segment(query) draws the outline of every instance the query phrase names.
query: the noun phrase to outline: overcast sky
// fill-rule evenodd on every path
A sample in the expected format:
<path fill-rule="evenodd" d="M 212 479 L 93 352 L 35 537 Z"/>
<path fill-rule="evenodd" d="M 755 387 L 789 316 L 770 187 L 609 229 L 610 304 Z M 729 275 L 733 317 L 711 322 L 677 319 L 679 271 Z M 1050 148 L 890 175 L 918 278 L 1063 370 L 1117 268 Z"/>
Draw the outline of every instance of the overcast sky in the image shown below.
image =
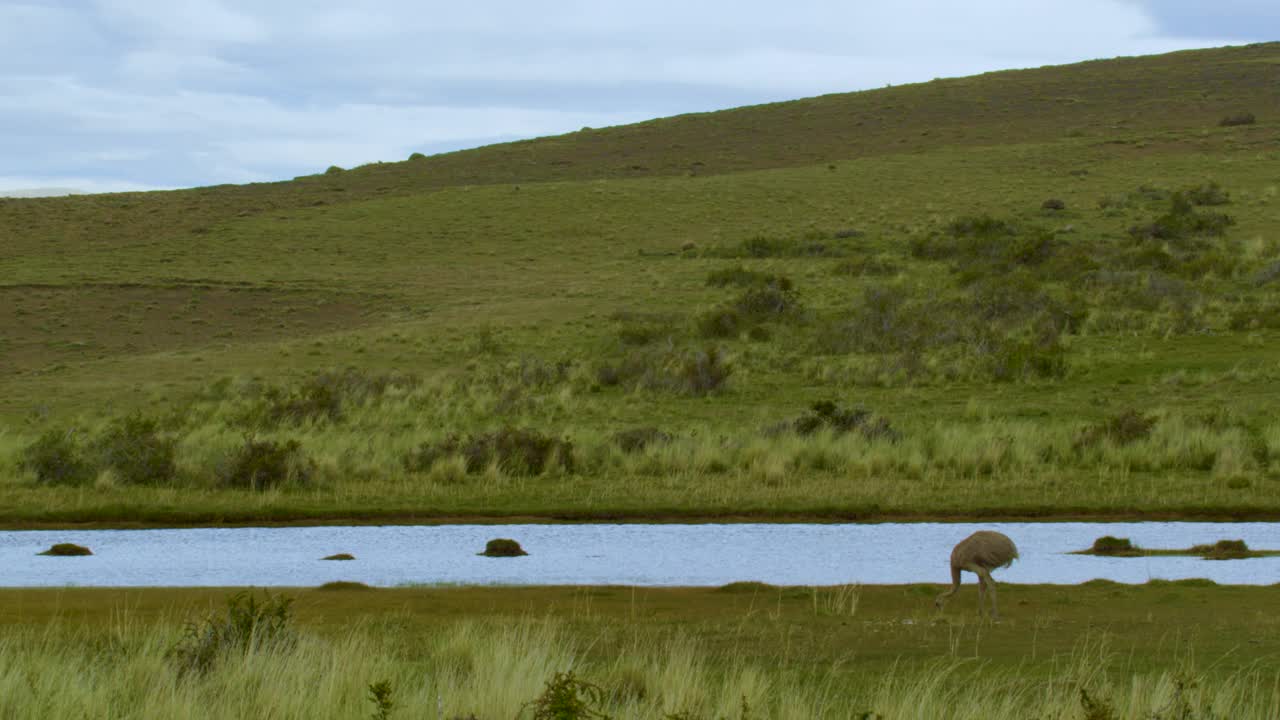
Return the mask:
<path fill-rule="evenodd" d="M 467 3 L 400 0 L 0 0 L 0 188 L 69 187 L 92 191 L 186 186 L 284 179 L 325 169 L 442 151 L 671 115 L 1004 69 L 1280 39 L 1280 0 L 656 0 L 471 0 Z"/>

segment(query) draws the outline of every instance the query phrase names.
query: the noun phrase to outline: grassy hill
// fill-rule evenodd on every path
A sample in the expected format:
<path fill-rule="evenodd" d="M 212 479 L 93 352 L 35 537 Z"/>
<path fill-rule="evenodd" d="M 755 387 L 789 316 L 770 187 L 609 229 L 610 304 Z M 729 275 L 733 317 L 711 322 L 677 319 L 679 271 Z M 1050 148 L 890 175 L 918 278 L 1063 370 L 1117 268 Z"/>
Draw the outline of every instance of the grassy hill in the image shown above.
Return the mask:
<path fill-rule="evenodd" d="M 536 515 L 557 517 L 1279 515 L 1280 421 L 1276 414 L 1280 312 L 1280 43 L 1007 72 L 685 116 L 301 177 L 290 182 L 63 198 L 0 200 L 0 486 L 6 522 L 210 522 L 232 520 Z"/>

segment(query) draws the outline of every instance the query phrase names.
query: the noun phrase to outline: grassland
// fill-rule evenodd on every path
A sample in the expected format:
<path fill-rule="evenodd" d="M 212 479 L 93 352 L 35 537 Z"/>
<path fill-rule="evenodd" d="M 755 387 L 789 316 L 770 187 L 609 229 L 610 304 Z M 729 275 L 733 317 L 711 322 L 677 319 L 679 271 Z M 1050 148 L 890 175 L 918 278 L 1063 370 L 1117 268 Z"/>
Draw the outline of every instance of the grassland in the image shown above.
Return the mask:
<path fill-rule="evenodd" d="M 937 586 L 784 588 L 745 582 L 718 588 L 420 588 L 286 591 L 293 603 L 282 616 L 260 604 L 255 618 L 273 629 L 248 646 L 227 642 L 200 671 L 184 665 L 192 637 L 202 637 L 205 618 L 226 621 L 228 591 L 217 589 L 61 589 L 0 591 L 0 714 L 44 717 L 343 718 L 376 717 L 368 686 L 387 681 L 393 717 L 511 718 L 561 672 L 600 687 L 602 697 L 587 704 L 614 717 L 694 717 L 1073 718 L 1270 718 L 1280 706 L 1274 588 L 1218 587 L 1195 581 L 1126 586 L 1097 581 L 1080 586 L 1002 586 L 1003 623 L 979 622 L 971 586 L 940 616 L 931 609 Z"/>
<path fill-rule="evenodd" d="M 1280 100 L 1275 93 L 1280 47 L 1275 43 L 987 75 L 682 117 L 302 177 L 289 182 L 156 193 L 0 201 L 0 524 L 23 525 L 439 520 L 458 517 L 521 518 L 1278 517 L 1280 325 Z M 1220 119 L 1247 111 L 1256 123 L 1221 126 Z"/>

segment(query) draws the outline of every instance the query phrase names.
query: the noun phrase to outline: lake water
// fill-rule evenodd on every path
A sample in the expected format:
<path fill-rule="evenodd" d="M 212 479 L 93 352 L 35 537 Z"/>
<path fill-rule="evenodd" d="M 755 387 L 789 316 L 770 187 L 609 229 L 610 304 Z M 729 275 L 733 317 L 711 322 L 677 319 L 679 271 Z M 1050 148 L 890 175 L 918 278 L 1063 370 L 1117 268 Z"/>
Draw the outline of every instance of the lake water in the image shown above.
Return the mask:
<path fill-rule="evenodd" d="M 954 544 L 978 528 L 1006 532 L 1020 548 L 1021 560 L 994 574 L 1002 582 L 1074 584 L 1097 578 L 1139 584 L 1151 579 L 1207 578 L 1223 584 L 1280 584 L 1280 557 L 1211 562 L 1194 557 L 1108 558 L 1064 554 L 1088 546 L 1101 535 L 1128 537 L 1142 547 L 1177 548 L 1224 539 L 1243 539 L 1254 549 L 1280 549 L 1280 523 L 1140 523 L 979 523 L 789 524 L 647 524 L 387 526 L 0 532 L 0 586 L 313 586 L 335 580 L 353 580 L 376 586 L 416 584 L 612 584 L 654 586 L 715 586 L 748 579 L 783 585 L 875 584 L 949 581 L 949 553 Z M 517 558 L 478 557 L 487 540 L 498 537 L 516 538 L 530 555 Z M 46 557 L 36 555 L 58 541 L 88 545 L 96 555 L 88 557 Z M 343 551 L 357 556 L 355 561 L 321 561 L 322 557 Z"/>

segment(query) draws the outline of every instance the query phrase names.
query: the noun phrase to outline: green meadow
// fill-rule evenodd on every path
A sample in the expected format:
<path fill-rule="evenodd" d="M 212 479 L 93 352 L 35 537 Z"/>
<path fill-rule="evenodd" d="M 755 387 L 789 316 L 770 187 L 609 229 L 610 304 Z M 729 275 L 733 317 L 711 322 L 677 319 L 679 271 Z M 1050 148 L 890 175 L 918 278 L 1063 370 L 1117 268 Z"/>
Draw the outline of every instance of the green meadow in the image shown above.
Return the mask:
<path fill-rule="evenodd" d="M 701 114 L 321 173 L 281 183 L 0 202 L 0 521 L 11 527 L 79 523 L 117 525 L 532 518 L 567 519 L 1024 517 L 1277 517 L 1280 331 L 1280 99 L 1274 91 L 1280 46 L 1275 43 L 999 73 Z"/>

